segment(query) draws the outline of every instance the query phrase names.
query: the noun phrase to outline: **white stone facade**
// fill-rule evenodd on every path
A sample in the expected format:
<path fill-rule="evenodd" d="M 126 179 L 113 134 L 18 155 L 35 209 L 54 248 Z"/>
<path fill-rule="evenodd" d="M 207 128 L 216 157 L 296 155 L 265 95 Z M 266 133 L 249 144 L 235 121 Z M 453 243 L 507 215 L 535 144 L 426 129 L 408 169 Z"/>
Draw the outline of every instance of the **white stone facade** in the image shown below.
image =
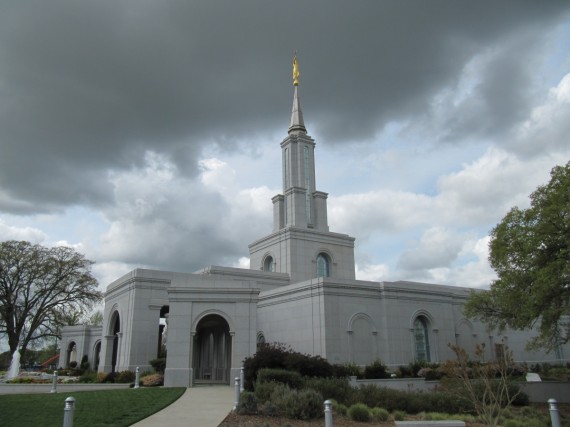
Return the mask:
<path fill-rule="evenodd" d="M 477 343 L 485 343 L 489 359 L 496 357 L 507 345 L 519 361 L 553 361 L 563 359 L 570 349 L 567 345 L 556 354 L 525 351 L 525 344 L 532 336 L 532 331 L 507 331 L 500 335 L 488 331 L 484 325 L 466 319 L 461 311 L 471 289 L 467 288 L 408 282 L 368 282 L 355 280 L 354 237 L 329 231 L 326 204 L 327 194 L 315 189 L 315 142 L 306 134 L 296 88 L 289 134 L 281 144 L 283 192 L 272 199 L 274 207 L 274 225 L 272 233 L 250 244 L 250 270 L 212 266 L 195 273 L 184 273 L 136 269 L 106 287 L 103 327 L 64 327 L 61 345 L 60 364 L 69 362 L 73 345 L 76 349 L 78 362 L 87 354 L 91 366 L 98 366 L 99 372 L 134 370 L 138 366 L 143 371 L 151 368 L 149 362 L 161 354 L 161 341 L 166 338 L 165 386 L 191 386 L 198 382 L 230 383 L 238 375 L 244 359 L 255 353 L 258 342 L 284 342 L 298 352 L 321 356 L 336 364 L 351 362 L 362 366 L 378 359 L 391 366 L 405 365 L 415 360 L 441 362 L 453 356 L 447 344 L 458 344 L 472 353 Z M 168 313 L 167 334 L 163 334 Z"/>

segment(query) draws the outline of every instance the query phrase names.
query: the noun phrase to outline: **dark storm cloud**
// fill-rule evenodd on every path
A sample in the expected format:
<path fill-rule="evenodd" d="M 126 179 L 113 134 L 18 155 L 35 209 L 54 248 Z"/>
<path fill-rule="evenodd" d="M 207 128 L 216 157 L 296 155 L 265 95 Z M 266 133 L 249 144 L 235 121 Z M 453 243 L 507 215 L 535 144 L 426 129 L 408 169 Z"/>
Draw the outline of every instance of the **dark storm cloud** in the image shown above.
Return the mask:
<path fill-rule="evenodd" d="M 31 210 L 49 210 L 61 204 L 104 204 L 112 193 L 106 172 L 140 166 L 146 149 L 168 154 L 187 175 L 197 172 L 196 157 L 205 143 L 215 141 L 227 150 L 235 149 L 234 138 L 258 138 L 277 126 L 286 130 L 291 95 L 290 66 L 293 49 L 300 49 L 302 101 L 310 133 L 317 133 L 327 142 L 368 139 L 391 119 L 408 119 L 427 110 L 433 94 L 457 80 L 467 61 L 490 46 L 533 32 L 539 39 L 562 19 L 570 6 L 567 2 L 459 2 L 364 2 L 260 2 L 254 1 L 156 2 L 139 1 L 91 1 L 9 2 L 0 7 L 0 191 L 13 200 L 0 205 L 0 210 L 9 210 L 11 206 L 34 206 Z M 490 79 L 481 85 L 479 102 L 494 106 L 478 115 L 493 114 L 489 132 L 516 119 L 525 107 L 524 93 L 530 76 L 519 69 L 530 57 L 512 52 L 486 67 Z M 471 129 L 471 123 L 458 123 L 457 129 Z"/>

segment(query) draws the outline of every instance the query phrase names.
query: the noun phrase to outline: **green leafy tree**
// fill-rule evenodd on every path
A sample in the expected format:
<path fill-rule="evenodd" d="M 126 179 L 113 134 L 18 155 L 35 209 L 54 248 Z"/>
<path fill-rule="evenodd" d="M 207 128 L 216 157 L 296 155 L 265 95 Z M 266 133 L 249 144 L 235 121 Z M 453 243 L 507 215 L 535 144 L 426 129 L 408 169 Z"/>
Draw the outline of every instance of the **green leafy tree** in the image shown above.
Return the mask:
<path fill-rule="evenodd" d="M 19 346 L 22 354 L 35 342 L 58 335 L 59 328 L 89 309 L 102 298 L 102 293 L 97 290 L 97 282 L 91 273 L 92 262 L 70 247 L 57 247 L 49 248 L 23 241 L 8 241 L 0 243 L 0 333 L 7 336 L 11 355 Z"/>
<path fill-rule="evenodd" d="M 88 320 L 88 324 L 95 326 L 102 326 L 103 322 L 103 313 L 101 310 L 97 310 L 90 316 Z"/>
<path fill-rule="evenodd" d="M 513 208 L 492 231 L 490 245 L 490 262 L 499 277 L 492 283 L 489 292 L 474 292 L 466 305 L 466 314 L 470 317 L 479 318 L 493 328 L 503 329 L 507 327 L 521 330 L 537 326 L 540 334 L 528 343 L 531 348 L 543 347 L 550 351 L 569 341 L 570 336 L 570 163 L 552 168 L 550 183 L 539 187 L 530 195 L 531 205 L 528 209 Z"/>

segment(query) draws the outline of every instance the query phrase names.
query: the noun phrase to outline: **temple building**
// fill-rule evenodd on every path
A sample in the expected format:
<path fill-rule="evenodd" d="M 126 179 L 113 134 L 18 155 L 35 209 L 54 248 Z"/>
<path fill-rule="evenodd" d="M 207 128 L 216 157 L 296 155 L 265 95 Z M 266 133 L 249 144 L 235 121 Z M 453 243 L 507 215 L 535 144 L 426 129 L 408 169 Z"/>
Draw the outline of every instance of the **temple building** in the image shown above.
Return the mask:
<path fill-rule="evenodd" d="M 355 280 L 354 237 L 330 231 L 327 216 L 327 193 L 317 190 L 315 171 L 315 142 L 307 133 L 300 104 L 298 63 L 295 57 L 293 69 L 293 106 L 288 133 L 280 145 L 282 156 L 282 193 L 273 197 L 273 231 L 249 245 L 250 269 L 210 266 L 193 273 L 186 273 L 144 269 L 136 269 L 107 285 L 102 326 L 74 326 L 63 328 L 61 344 L 60 367 L 86 355 L 91 366 L 101 372 L 152 369 L 149 361 L 166 352 L 165 386 L 190 386 L 202 382 L 228 383 L 238 375 L 244 359 L 254 354 L 259 343 L 272 342 L 286 343 L 295 351 L 324 357 L 333 364 L 352 363 L 365 365 L 379 358 L 391 368 L 419 360 L 439 363 L 454 356 L 447 344 L 457 344 L 473 353 L 476 343 L 485 343 L 488 358 L 500 357 L 507 345 L 518 361 L 553 361 L 563 359 L 570 349 L 568 345 L 551 354 L 540 351 L 529 352 L 524 348 L 534 331 L 506 331 L 500 334 L 464 317 L 463 307 L 471 288 L 401 281 L 387 282 Z"/>

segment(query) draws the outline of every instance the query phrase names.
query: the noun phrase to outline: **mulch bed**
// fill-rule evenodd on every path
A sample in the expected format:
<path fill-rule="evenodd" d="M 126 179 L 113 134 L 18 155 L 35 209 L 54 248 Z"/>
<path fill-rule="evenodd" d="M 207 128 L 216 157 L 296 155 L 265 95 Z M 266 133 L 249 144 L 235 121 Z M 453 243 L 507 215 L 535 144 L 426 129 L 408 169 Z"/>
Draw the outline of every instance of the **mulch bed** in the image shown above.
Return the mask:
<path fill-rule="evenodd" d="M 308 421 L 296 420 L 278 417 L 271 417 L 259 415 L 238 415 L 234 413 L 230 413 L 218 427 L 323 427 L 324 423 L 324 418 Z M 354 421 L 346 417 L 339 416 L 335 414 L 333 421 L 334 427 L 378 427 L 394 427 L 395 423 L 392 421 L 381 422 L 373 421 L 367 423 Z M 558 408 L 563 419 L 570 420 L 570 404 L 559 404 Z M 545 415 L 549 415 L 548 404 L 532 404 L 537 408 Z M 485 427 L 484 424 L 466 422 L 466 427 Z M 414 417 L 409 415 L 407 419 L 413 419 Z M 567 424 L 563 420 L 563 426 Z"/>
<path fill-rule="evenodd" d="M 255 415 L 238 415 L 234 413 L 230 413 L 218 427 L 323 427 L 324 423 L 324 418 L 308 421 L 296 420 L 284 418 Z M 380 422 L 376 421 L 366 422 L 357 422 L 345 417 L 335 416 L 333 420 L 334 427 L 364 427 L 366 426 L 394 427 L 395 423 L 392 421 Z M 466 423 L 466 427 L 484 427 L 484 424 Z M 408 419 L 413 419 L 411 415 Z"/>

